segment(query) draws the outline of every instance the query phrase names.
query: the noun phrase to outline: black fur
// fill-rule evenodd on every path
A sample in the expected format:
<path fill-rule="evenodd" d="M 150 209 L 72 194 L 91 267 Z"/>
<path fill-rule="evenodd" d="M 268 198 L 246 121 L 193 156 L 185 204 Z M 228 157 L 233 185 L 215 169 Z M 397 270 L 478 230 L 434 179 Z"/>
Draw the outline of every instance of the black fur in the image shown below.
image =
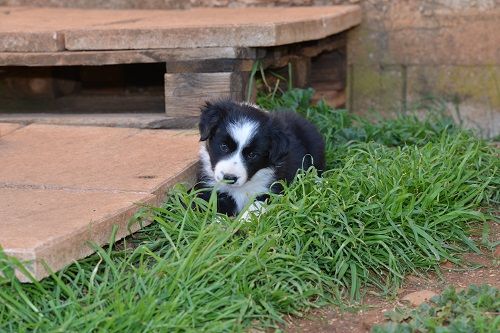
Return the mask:
<path fill-rule="evenodd" d="M 268 190 L 273 182 L 279 180 L 292 181 L 299 169 L 306 169 L 313 165 L 320 171 L 325 168 L 324 147 L 324 141 L 314 125 L 296 113 L 283 111 L 268 113 L 250 105 L 224 100 L 206 104 L 202 109 L 199 123 L 200 141 L 204 141 L 211 165 L 202 165 L 199 172 L 197 188 L 213 187 L 214 183 L 213 174 L 207 173 L 207 168 L 213 170 L 218 162 L 231 156 L 237 148 L 237 143 L 228 132 L 228 124 L 235 124 L 246 121 L 251 121 L 258 124 L 257 132 L 254 136 L 242 150 L 241 160 L 248 175 L 248 181 L 255 180 L 254 176 L 260 169 L 269 168 L 274 169 L 274 175 L 267 185 Z M 230 215 L 235 215 L 240 212 L 237 207 L 236 200 L 232 195 L 240 188 L 227 186 L 228 190 L 218 192 L 218 211 Z M 207 200 L 210 196 L 210 192 L 201 192 L 200 196 Z M 256 197 L 265 198 L 265 193 L 249 193 Z M 275 192 L 280 191 L 279 187 L 274 186 L 271 191 Z M 202 164 L 207 162 L 202 157 Z"/>

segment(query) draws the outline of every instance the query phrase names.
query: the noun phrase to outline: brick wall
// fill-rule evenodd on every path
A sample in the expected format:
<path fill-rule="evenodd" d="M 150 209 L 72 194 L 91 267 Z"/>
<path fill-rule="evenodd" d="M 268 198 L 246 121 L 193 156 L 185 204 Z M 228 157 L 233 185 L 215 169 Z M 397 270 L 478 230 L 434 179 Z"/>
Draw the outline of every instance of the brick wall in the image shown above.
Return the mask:
<path fill-rule="evenodd" d="M 495 136 L 500 134 L 500 1 L 490 0 L 467 1 L 463 0 L 409 0 L 399 1 L 377 0 L 359 1 L 364 9 L 364 20 L 362 26 L 354 30 L 349 37 L 348 57 L 349 69 L 349 107 L 356 112 L 366 112 L 372 109 L 385 110 L 392 109 L 401 110 L 414 106 L 421 100 L 429 97 L 436 98 L 445 103 L 458 119 L 473 127 L 479 127 L 486 136 Z"/>

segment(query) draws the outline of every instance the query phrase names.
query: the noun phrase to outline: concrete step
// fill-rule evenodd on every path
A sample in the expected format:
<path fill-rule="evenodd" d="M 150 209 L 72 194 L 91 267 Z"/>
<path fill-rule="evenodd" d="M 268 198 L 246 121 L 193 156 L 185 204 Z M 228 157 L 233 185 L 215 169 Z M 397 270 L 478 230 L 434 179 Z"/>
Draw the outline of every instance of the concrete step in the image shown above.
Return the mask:
<path fill-rule="evenodd" d="M 28 269 L 38 280 L 48 275 L 42 261 L 55 271 L 93 252 L 87 242 L 103 245 L 109 242 L 113 225 L 118 227 L 117 240 L 137 230 L 137 225 L 128 230 L 127 226 L 130 218 L 142 204 L 159 204 L 165 197 L 165 192 L 177 182 L 193 182 L 197 163 L 198 135 L 194 130 L 153 130 L 80 126 L 0 124 L 0 245 L 7 254 L 29 262 Z M 18 276 L 26 282 L 27 278 L 18 272 Z"/>
<path fill-rule="evenodd" d="M 24 125 L 33 123 L 59 125 L 75 125 L 94 126 L 117 127 L 153 129 L 191 129 L 196 127 L 199 117 L 190 117 L 176 118 L 168 117 L 163 113 L 90 113 L 73 113 L 69 114 L 51 113 L 0 113 L 0 123 L 15 123 Z"/>
<path fill-rule="evenodd" d="M 113 10 L 49 8 L 0 7 L 0 52 L 43 52 L 64 51 L 162 49 L 175 48 L 241 47 L 258 47 L 282 45 L 320 39 L 346 30 L 360 23 L 361 19 L 360 6 L 340 6 L 273 8 L 197 8 L 186 10 Z"/>

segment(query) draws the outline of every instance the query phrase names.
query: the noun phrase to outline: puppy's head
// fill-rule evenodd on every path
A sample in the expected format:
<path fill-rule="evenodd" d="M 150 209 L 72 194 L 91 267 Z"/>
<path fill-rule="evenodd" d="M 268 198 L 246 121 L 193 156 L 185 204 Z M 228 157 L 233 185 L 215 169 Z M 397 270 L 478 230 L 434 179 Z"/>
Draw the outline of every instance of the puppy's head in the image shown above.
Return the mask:
<path fill-rule="evenodd" d="M 237 103 L 230 101 L 220 101 L 215 103 L 207 103 L 202 110 L 199 126 L 200 132 L 200 140 L 205 142 L 201 152 L 201 160 L 204 165 L 203 170 L 217 182 L 236 187 L 243 185 L 255 175 L 259 170 L 273 166 L 273 157 L 282 152 L 284 146 L 275 149 L 283 140 L 278 131 L 274 126 L 273 121 L 269 114 L 250 105 Z"/>

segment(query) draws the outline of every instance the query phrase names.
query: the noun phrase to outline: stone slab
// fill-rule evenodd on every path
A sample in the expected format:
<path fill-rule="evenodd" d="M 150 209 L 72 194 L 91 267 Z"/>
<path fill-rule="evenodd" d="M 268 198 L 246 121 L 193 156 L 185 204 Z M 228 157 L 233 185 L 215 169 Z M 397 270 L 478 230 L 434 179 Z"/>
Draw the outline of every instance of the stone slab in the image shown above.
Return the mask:
<path fill-rule="evenodd" d="M 194 47 L 219 47 L 230 46 L 249 47 L 282 45 L 323 38 L 343 31 L 360 23 L 360 9 L 356 6 L 345 6 L 339 7 L 330 7 L 257 8 L 199 8 L 178 12 L 167 11 L 143 21 L 137 21 L 114 26 L 110 29 L 94 26 L 88 30 L 71 30 L 66 33 L 66 49 L 71 50 L 126 49 Z M 121 37 L 117 38 L 118 31 Z"/>
<path fill-rule="evenodd" d="M 81 126 L 33 125 L 1 124 L 0 128 L 11 131 L 0 138 L 0 245 L 7 254 L 28 262 L 26 267 L 37 280 L 48 275 L 43 262 L 55 271 L 93 252 L 88 242 L 103 245 L 109 242 L 114 226 L 118 227 L 115 241 L 138 229 L 137 225 L 127 228 L 131 216 L 143 203 L 158 205 L 165 197 L 166 191 L 178 182 L 193 182 L 197 166 L 198 136 L 194 130 L 143 130 L 137 129 Z M 27 277 L 17 272 L 22 281 L 29 281 Z"/>
<path fill-rule="evenodd" d="M 133 214 L 137 209 L 139 203 L 151 203 L 155 201 L 155 195 L 144 193 L 118 193 L 94 191 L 78 191 L 25 188 L 0 188 L 0 200 L 2 207 L 0 211 L 0 244 L 7 255 L 14 256 L 21 260 L 26 262 L 26 266 L 36 279 L 40 279 L 48 275 L 43 263 L 47 264 L 51 270 L 56 271 L 78 259 L 85 257 L 93 252 L 88 242 L 103 245 L 109 242 L 112 236 L 113 226 L 118 227 L 115 240 L 119 240 L 133 231 L 139 230 L 137 225 L 132 225 L 131 230 L 127 229 L 128 223 Z M 30 280 L 18 271 L 18 277 L 25 282 Z"/>
<path fill-rule="evenodd" d="M 35 123 L 42 124 L 65 125 L 76 125 L 93 126 L 116 127 L 154 129 L 191 129 L 196 128 L 199 120 L 199 116 L 193 117 L 168 117 L 163 113 L 120 113 L 116 114 L 110 113 L 94 113 L 90 117 L 88 113 L 61 114 L 35 113 L 0 113 L 0 122 L 0 136 L 9 133 L 8 127 L 17 128 L 24 124 L 30 124 Z"/>
<path fill-rule="evenodd" d="M 34 184 L 42 184 L 51 188 L 67 188 L 79 190 L 132 191 L 151 192 L 155 190 L 163 178 L 168 178 L 181 172 L 189 165 L 197 161 L 198 143 L 198 135 L 193 130 L 179 131 L 163 131 L 117 128 L 112 129 L 100 127 L 41 125 L 29 125 L 2 138 L 0 142 L 0 153 L 2 160 L 0 167 L 0 180 L 19 186 Z"/>
<path fill-rule="evenodd" d="M 73 10 L 63 10 L 48 8 L 8 7 L 0 7 L 0 38 L 2 42 L 0 45 L 0 51 L 19 52 L 47 52 L 63 50 L 65 46 L 64 35 L 63 31 L 74 29 L 85 29 L 91 26 L 99 24 L 104 25 L 111 25 L 115 22 L 132 21 L 146 18 L 148 14 L 137 11 L 130 10 L 113 12 L 112 16 L 106 11 L 94 11 L 89 11 L 88 14 L 82 15 L 85 11 L 77 9 Z"/>
<path fill-rule="evenodd" d="M 344 31 L 360 23 L 361 13 L 359 6 L 341 6 L 272 8 L 197 8 L 179 11 L 143 10 L 92 10 L 57 8 L 25 8 L 10 11 L 9 7 L 0 7 L 0 37 L 4 41 L 0 47 L 0 51 L 17 52 L 47 52 L 60 50 L 61 43 L 49 42 L 44 40 L 54 38 L 54 33 L 63 35 L 64 48 L 72 51 L 91 50 L 120 50 L 143 49 L 218 47 L 251 47 L 280 45 L 318 39 Z"/>
<path fill-rule="evenodd" d="M 179 9 L 188 8 L 192 5 L 190 1 L 180 0 L 147 0 L 143 1 L 125 0 L 45 0 L 0 0 L 0 2 L 10 6 L 25 6 L 48 7 L 63 7 L 86 8 L 121 9 L 119 8 L 127 9 L 125 8 L 136 9 Z"/>
<path fill-rule="evenodd" d="M 23 126 L 22 124 L 8 123 L 0 123 L 0 137 L 4 136 L 22 127 Z"/>

